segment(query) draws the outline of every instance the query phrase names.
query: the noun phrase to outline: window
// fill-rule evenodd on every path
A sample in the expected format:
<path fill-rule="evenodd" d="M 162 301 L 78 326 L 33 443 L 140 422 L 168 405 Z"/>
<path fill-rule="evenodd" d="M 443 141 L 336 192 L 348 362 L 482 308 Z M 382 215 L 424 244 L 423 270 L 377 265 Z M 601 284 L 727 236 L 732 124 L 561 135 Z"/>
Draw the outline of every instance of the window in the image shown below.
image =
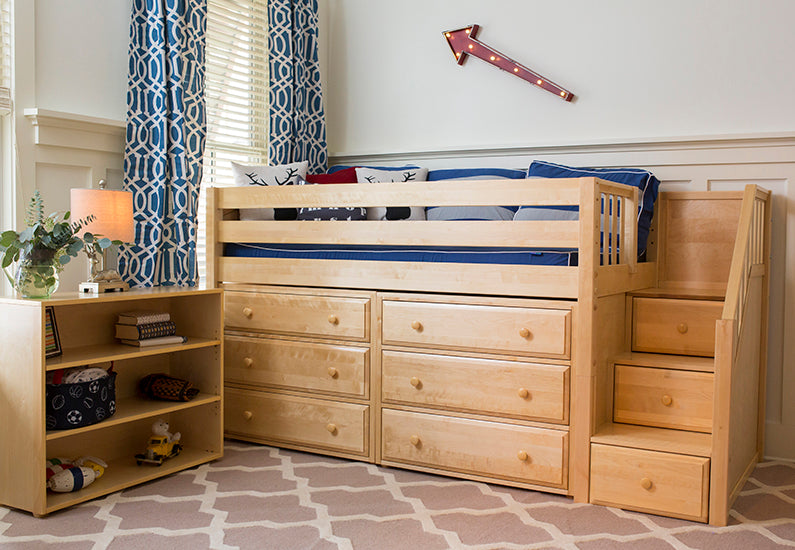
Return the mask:
<path fill-rule="evenodd" d="M 233 183 L 231 161 L 247 164 L 267 164 L 268 109 L 268 71 L 267 0 L 208 0 L 206 48 L 206 93 L 207 133 L 204 160 L 202 190 L 207 186 L 227 186 Z M 205 195 L 203 190 L 200 196 L 198 250 L 200 280 L 206 280 Z"/>
<path fill-rule="evenodd" d="M 8 229 L 15 226 L 15 194 L 14 182 L 12 134 L 11 129 L 12 91 L 13 41 L 11 14 L 11 0 L 0 0 L 0 230 Z M 0 292 L 6 283 L 5 278 L 1 273 Z"/>
<path fill-rule="evenodd" d="M 6 115 L 11 113 L 11 91 L 12 69 L 12 51 L 11 0 L 0 0 L 0 115 Z"/>

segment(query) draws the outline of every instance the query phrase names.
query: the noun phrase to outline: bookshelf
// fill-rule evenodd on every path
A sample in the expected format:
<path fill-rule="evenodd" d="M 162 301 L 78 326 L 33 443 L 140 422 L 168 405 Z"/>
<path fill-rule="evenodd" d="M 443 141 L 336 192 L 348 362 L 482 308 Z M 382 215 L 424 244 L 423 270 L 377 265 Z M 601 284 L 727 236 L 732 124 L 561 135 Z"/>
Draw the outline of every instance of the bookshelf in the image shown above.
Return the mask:
<path fill-rule="evenodd" d="M 220 289 L 192 289 L 167 287 L 105 294 L 56 293 L 50 300 L 31 300 L 0 297 L 0 420 L 4 427 L 0 435 L 0 504 L 27 511 L 39 516 L 219 458 L 223 452 L 223 295 Z M 116 374 L 116 413 L 99 423 L 69 430 L 47 430 L 45 424 L 45 380 L 48 371 L 86 365 L 108 368 L 112 362 Z M 115 337 L 115 325 L 119 313 L 136 309 L 167 311 L 187 341 L 181 344 L 141 348 L 120 344 Z M 109 464 L 103 476 L 87 487 L 72 493 L 53 493 L 46 490 L 45 465 L 48 457 L 75 458 L 86 455 L 99 457 Z M 169 422 L 172 432 L 181 431 L 184 448 L 180 455 L 166 460 L 161 467 L 136 463 L 135 454 L 143 451 L 151 434 L 152 423 L 159 417 Z M 149 400 L 137 394 L 137 384 L 142 377 L 154 373 L 164 373 L 190 381 L 201 392 L 189 402 Z M 45 321 L 47 308 L 53 309 L 62 354 L 47 358 L 45 352 Z"/>

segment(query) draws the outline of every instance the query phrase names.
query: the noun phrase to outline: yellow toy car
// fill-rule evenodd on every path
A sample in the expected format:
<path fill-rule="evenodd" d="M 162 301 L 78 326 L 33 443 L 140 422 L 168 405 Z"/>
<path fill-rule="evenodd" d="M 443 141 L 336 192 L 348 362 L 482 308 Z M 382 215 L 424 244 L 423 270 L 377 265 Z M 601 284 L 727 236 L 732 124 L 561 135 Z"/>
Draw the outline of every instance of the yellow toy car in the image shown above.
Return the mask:
<path fill-rule="evenodd" d="M 167 459 L 178 455 L 182 449 L 179 440 L 169 441 L 169 436 L 157 435 L 153 435 L 149 440 L 147 447 L 144 453 L 134 455 L 139 466 L 144 462 L 160 465 Z"/>

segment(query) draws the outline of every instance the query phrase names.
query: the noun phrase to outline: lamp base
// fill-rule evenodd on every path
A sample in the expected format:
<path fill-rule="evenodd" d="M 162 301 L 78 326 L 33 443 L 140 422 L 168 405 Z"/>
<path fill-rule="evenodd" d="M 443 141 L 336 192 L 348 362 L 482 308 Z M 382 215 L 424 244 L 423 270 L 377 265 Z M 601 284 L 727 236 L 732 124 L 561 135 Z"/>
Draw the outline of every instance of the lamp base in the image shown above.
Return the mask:
<path fill-rule="evenodd" d="M 123 291 L 129 290 L 129 286 L 126 282 L 119 280 L 115 281 L 108 281 L 86 282 L 79 283 L 79 292 L 84 293 L 90 292 L 95 293 L 118 291 L 122 292 Z"/>

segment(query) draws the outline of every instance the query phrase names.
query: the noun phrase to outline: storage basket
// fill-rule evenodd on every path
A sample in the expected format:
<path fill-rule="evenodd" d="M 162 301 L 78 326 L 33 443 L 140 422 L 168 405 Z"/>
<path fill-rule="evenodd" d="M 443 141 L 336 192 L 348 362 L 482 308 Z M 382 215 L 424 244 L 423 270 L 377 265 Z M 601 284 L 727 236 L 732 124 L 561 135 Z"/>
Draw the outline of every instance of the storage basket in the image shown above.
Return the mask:
<path fill-rule="evenodd" d="M 94 424 L 112 416 L 116 409 L 115 386 L 116 372 L 109 372 L 108 376 L 95 380 L 74 383 L 46 384 L 46 426 L 47 430 L 71 429 Z"/>

